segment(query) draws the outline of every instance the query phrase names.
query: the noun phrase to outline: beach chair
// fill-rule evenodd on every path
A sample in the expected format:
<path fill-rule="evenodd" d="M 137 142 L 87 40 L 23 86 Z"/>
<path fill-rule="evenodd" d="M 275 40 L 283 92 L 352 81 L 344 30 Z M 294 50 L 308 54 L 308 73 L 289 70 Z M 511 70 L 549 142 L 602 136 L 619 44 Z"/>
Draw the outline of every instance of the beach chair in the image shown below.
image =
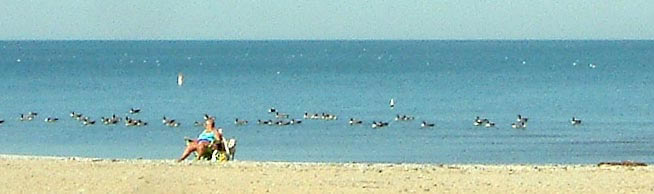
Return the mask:
<path fill-rule="evenodd" d="M 208 150 L 207 148 L 204 153 L 200 153 L 201 157 L 198 157 L 201 159 L 222 162 L 234 160 L 236 148 L 236 139 L 232 138 L 226 141 L 218 142 L 211 142 Z M 186 145 L 190 144 L 193 140 L 185 136 Z M 194 152 L 195 158 L 198 158 L 196 154 L 199 154 L 196 152 Z M 213 144 L 216 144 L 217 149 L 212 149 L 214 148 Z"/>

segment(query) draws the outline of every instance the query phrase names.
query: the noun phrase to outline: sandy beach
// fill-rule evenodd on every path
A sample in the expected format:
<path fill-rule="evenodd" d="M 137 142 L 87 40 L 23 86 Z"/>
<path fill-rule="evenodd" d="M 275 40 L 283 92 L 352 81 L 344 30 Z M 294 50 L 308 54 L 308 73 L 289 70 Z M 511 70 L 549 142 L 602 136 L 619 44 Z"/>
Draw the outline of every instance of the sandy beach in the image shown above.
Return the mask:
<path fill-rule="evenodd" d="M 654 166 L 639 167 L 580 165 L 449 165 L 427 164 L 379 164 L 357 163 L 299 163 L 235 161 L 224 163 L 217 163 L 198 161 L 191 161 L 176 163 L 171 160 L 131 160 L 3 155 L 0 158 L 1 173 L 0 180 L 2 193 L 200 193 L 387 193 L 439 193 L 443 192 L 464 193 L 582 193 L 654 193 Z"/>

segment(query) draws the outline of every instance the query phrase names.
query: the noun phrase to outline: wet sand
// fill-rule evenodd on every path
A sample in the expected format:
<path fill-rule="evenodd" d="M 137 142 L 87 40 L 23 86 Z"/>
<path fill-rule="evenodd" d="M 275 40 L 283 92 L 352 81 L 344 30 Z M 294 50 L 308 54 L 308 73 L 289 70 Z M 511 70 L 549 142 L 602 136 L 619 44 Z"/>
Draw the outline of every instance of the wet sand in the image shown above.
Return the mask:
<path fill-rule="evenodd" d="M 341 163 L 298 163 L 235 161 L 224 163 L 214 163 L 206 161 L 191 161 L 176 163 L 172 160 L 128 160 L 0 155 L 0 173 L 1 193 L 208 193 L 389 193 L 440 193 L 444 192 L 467 193 L 654 193 L 654 166 L 638 167 L 583 165 L 464 165 Z"/>

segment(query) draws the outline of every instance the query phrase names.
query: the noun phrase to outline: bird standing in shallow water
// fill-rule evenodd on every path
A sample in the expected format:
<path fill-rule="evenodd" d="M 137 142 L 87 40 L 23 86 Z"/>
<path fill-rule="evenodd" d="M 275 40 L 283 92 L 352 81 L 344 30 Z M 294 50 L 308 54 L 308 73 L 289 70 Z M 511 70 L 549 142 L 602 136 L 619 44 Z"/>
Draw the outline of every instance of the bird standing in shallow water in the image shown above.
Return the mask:
<path fill-rule="evenodd" d="M 427 121 L 422 121 L 421 126 L 421 128 L 434 127 L 435 125 L 436 124 L 430 123 L 425 122 Z"/>
<path fill-rule="evenodd" d="M 350 125 L 360 124 L 364 123 L 362 121 L 352 118 L 350 118 L 348 122 Z"/>
<path fill-rule="evenodd" d="M 302 122 L 302 120 L 291 119 L 290 122 L 291 125 L 301 124 Z"/>
<path fill-rule="evenodd" d="M 528 118 L 524 117 L 521 116 L 523 115 L 518 114 L 517 117 L 516 121 L 519 122 L 521 122 L 526 123 L 528 120 Z"/>
<path fill-rule="evenodd" d="M 525 122 L 515 122 L 517 123 L 512 123 L 511 126 L 512 128 L 517 129 L 523 129 L 527 127 L 527 123 Z"/>
<path fill-rule="evenodd" d="M 244 125 L 248 124 L 248 121 L 246 120 L 241 120 L 237 118 L 236 118 L 234 122 L 235 125 Z"/>
<path fill-rule="evenodd" d="M 82 121 L 82 124 L 86 126 L 91 125 L 93 125 L 97 122 L 94 120 L 90 120 L 86 119 Z"/>
<path fill-rule="evenodd" d="M 483 119 L 478 116 L 476 116 L 476 117 L 473 124 L 475 126 L 481 126 L 486 124 L 489 123 L 489 120 L 484 118 Z"/>
<path fill-rule="evenodd" d="M 80 113 L 71 112 L 70 114 L 71 118 L 73 118 L 77 120 L 79 120 L 84 116 Z"/>
<path fill-rule="evenodd" d="M 374 121 L 373 120 L 371 127 L 374 128 L 379 128 L 383 127 L 388 126 L 389 123 L 388 122 L 378 121 L 380 122 Z"/>
<path fill-rule="evenodd" d="M 485 126 L 486 128 L 490 128 L 495 126 L 495 123 L 494 122 L 490 122 L 490 121 L 486 123 Z"/>
<path fill-rule="evenodd" d="M 572 125 L 579 125 L 583 122 L 581 120 L 576 118 L 577 117 L 572 117 L 572 119 L 570 121 Z"/>
<path fill-rule="evenodd" d="M 275 117 L 278 118 L 289 118 L 289 115 L 288 114 L 278 113 L 280 112 L 275 112 Z"/>
<path fill-rule="evenodd" d="M 51 117 L 47 117 L 44 121 L 48 123 L 53 123 L 59 120 L 58 118 Z"/>
<path fill-rule="evenodd" d="M 163 116 L 162 122 L 165 126 L 174 127 L 178 127 L 182 124 L 173 119 L 167 119 L 166 116 Z"/>
<path fill-rule="evenodd" d="M 205 121 L 210 119 L 214 117 L 205 113 L 203 117 L 203 118 Z"/>
<path fill-rule="evenodd" d="M 137 108 L 131 108 L 129 111 L 130 114 L 136 114 L 140 113 L 141 110 Z"/>
<path fill-rule="evenodd" d="M 34 118 L 36 116 L 30 113 L 32 112 L 28 113 L 28 115 L 22 114 L 20 114 L 19 120 L 22 121 L 32 121 Z"/>
<path fill-rule="evenodd" d="M 180 72 L 179 74 L 178 72 L 177 81 L 178 86 L 182 86 L 184 81 L 184 75 Z"/>

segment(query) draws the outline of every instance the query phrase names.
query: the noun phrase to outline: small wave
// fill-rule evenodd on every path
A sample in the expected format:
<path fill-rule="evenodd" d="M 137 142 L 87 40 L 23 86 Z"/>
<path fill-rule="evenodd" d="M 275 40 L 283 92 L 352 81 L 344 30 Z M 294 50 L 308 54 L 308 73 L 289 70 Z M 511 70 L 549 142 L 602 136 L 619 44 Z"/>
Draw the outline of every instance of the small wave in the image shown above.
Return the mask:
<path fill-rule="evenodd" d="M 609 144 L 638 144 L 647 143 L 643 141 L 631 140 L 604 140 L 606 141 L 598 140 L 592 140 L 590 141 L 574 141 L 570 142 L 570 144 L 575 145 L 590 145 Z"/>

